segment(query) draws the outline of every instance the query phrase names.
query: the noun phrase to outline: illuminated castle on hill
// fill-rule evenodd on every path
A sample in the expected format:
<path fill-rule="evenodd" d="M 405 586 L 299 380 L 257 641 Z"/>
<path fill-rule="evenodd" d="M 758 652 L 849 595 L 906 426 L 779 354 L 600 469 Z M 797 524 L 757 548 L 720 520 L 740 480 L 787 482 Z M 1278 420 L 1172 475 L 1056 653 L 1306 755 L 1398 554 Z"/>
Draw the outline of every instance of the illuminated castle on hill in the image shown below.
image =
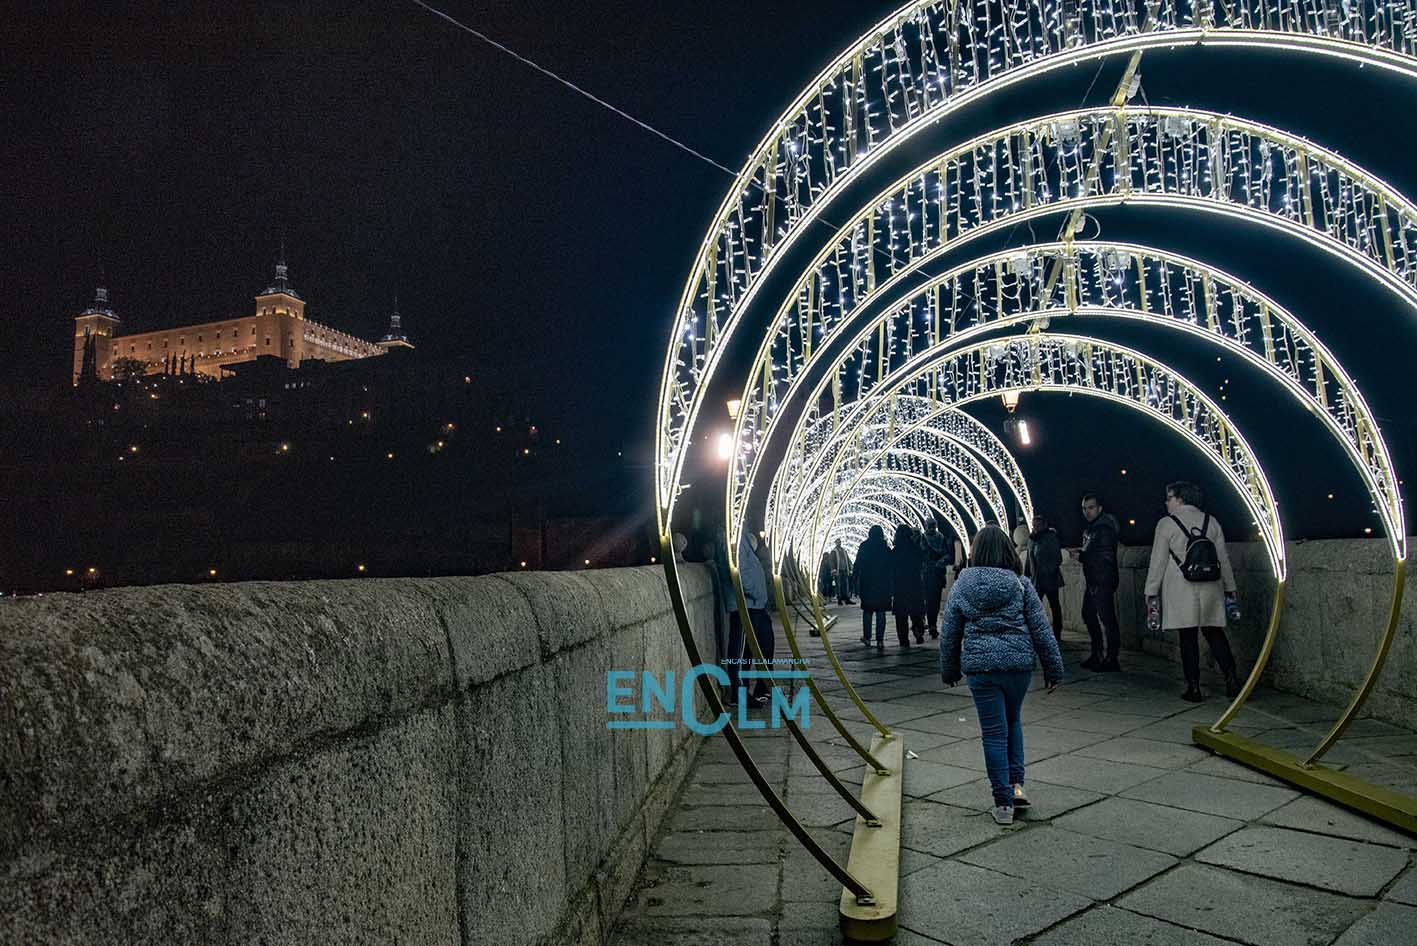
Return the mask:
<path fill-rule="evenodd" d="M 255 297 L 255 314 L 129 335 L 120 334 L 120 319 L 110 307 L 106 288 L 97 288 L 93 303 L 74 318 L 73 381 L 76 385 L 87 371 L 96 379 L 111 380 L 120 361 L 129 373 L 201 374 L 220 379 L 223 366 L 252 361 L 261 356 L 277 356 L 296 368 L 305 360 L 343 361 L 383 355 L 395 348 L 413 348 L 402 330 L 396 299 L 388 333 L 373 343 L 304 318 L 305 301 L 290 287 L 283 251 L 271 285 Z"/>

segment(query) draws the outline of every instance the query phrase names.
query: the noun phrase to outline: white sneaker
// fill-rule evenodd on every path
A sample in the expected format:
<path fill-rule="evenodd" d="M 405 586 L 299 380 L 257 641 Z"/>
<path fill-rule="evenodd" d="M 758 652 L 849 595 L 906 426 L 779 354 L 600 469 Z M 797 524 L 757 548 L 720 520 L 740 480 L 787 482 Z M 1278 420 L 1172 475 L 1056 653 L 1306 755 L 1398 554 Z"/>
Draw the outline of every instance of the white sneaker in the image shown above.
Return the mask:
<path fill-rule="evenodd" d="M 1013 806 L 1017 809 L 1030 807 L 1030 802 L 1021 783 L 1013 785 Z"/>
<path fill-rule="evenodd" d="M 991 815 L 997 824 L 1003 826 L 1008 826 L 1013 824 L 1014 818 L 1014 809 L 1009 806 L 996 806 L 991 811 Z"/>

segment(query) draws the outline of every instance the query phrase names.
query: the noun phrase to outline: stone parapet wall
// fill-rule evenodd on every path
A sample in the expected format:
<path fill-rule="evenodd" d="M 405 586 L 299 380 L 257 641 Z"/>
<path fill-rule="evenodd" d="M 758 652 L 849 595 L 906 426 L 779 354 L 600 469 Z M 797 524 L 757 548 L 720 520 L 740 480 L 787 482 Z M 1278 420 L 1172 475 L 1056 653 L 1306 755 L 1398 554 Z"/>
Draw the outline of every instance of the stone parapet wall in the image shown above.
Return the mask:
<path fill-rule="evenodd" d="M 443 579 L 171 586 L 52 596 L 0 607 L 0 943 L 327 944 L 597 944 L 620 908 L 701 741 L 687 730 L 607 731 L 606 672 L 612 669 L 688 670 L 661 570 L 644 568 Z M 683 578 L 701 653 L 713 659 L 713 596 L 706 568 L 686 565 Z"/>
<path fill-rule="evenodd" d="M 1393 566 L 1385 541 L 1378 539 L 1299 541 L 1286 546 L 1288 577 L 1280 632 L 1263 682 L 1275 688 L 1339 706 L 1346 704 L 1364 679 L 1386 622 L 1393 586 Z M 1373 717 L 1417 729 L 1417 591 L 1410 586 L 1403 602 L 1397 634 L 1385 668 L 1365 709 Z M 1265 632 L 1276 586 L 1263 545 L 1257 542 L 1228 544 L 1243 613 L 1242 622 L 1227 629 L 1243 671 L 1253 665 Z M 1164 656 L 1176 664 L 1179 682 L 1179 651 L 1175 632 L 1150 633 L 1146 628 L 1144 590 L 1150 549 L 1134 547 L 1123 549 L 1117 603 L 1124 648 Z M 1082 579 L 1079 567 L 1069 561 L 1064 564 L 1065 587 L 1063 598 L 1066 629 L 1086 633 L 1081 620 Z M 1202 666 L 1208 667 L 1210 655 L 1202 642 Z"/>

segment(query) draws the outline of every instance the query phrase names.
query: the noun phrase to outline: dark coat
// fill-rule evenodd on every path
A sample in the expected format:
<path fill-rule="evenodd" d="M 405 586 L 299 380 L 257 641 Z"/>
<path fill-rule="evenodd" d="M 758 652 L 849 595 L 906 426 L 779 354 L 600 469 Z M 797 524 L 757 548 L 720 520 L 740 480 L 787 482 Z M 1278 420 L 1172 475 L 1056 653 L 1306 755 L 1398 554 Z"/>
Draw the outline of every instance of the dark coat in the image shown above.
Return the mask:
<path fill-rule="evenodd" d="M 894 546 L 891 551 L 892 588 L 895 611 L 910 614 L 923 614 L 925 603 L 921 573 L 923 557 L 908 528 L 902 527 L 896 534 Z"/>
<path fill-rule="evenodd" d="M 1047 527 L 1041 534 L 1032 535 L 1029 551 L 1030 573 L 1034 585 L 1040 594 L 1058 591 L 1065 584 L 1060 569 L 1062 561 L 1061 545 L 1056 530 Z"/>
<path fill-rule="evenodd" d="M 1116 589 L 1119 583 L 1118 562 L 1118 523 L 1110 513 L 1104 513 L 1085 527 L 1080 556 L 1086 586 L 1090 588 Z"/>
<path fill-rule="evenodd" d="M 886 543 L 883 530 L 878 526 L 874 526 L 858 551 L 853 572 L 862 610 L 871 612 L 892 610 L 891 550 Z"/>

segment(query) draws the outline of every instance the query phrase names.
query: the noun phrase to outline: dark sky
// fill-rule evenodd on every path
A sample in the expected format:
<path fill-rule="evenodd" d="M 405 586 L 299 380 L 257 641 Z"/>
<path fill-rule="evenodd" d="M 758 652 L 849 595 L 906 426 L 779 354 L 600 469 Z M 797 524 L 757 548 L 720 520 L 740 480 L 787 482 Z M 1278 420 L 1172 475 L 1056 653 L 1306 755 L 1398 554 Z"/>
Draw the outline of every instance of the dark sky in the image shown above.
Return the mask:
<path fill-rule="evenodd" d="M 645 453 L 673 304 L 728 177 L 408 3 L 52 3 L 10 17 L 0 45 L 0 286 L 0 369 L 8 392 L 67 379 L 72 315 L 90 299 L 100 266 L 127 330 L 249 312 L 284 236 L 293 283 L 307 300 L 309 317 L 369 338 L 381 334 L 396 290 L 407 333 L 419 344 L 475 354 L 489 386 L 517 393 L 537 421 Z M 804 82 L 894 4 L 849 2 L 577 3 L 445 1 L 443 9 L 721 162 L 736 167 Z M 1105 237 L 1140 240 L 1217 260 L 1301 311 L 1355 371 L 1393 442 L 1403 474 L 1412 472 L 1417 436 L 1408 416 L 1417 316 L 1290 239 L 1173 214 L 1145 216 L 1104 214 Z M 1194 51 L 1148 54 L 1142 73 L 1152 103 L 1201 105 L 1292 128 L 1361 161 L 1413 194 L 1417 173 L 1404 123 L 1382 116 L 1417 114 L 1417 90 L 1394 77 L 1345 65 L 1261 53 Z M 1194 457 L 1174 446 L 1143 447 L 1153 427 L 1071 399 L 1033 408 L 1049 452 L 1026 460 L 1066 516 L 1082 483 L 1105 487 L 1151 518 L 1157 478 L 1198 472 Z M 1368 512 L 1354 477 L 1307 419 L 1282 414 L 1256 384 L 1248 419 L 1304 534 L 1345 534 Z M 1105 100 L 1122 64 L 1071 68 L 969 112 L 919 146 L 930 149 L 1017 118 L 1077 106 L 1095 76 L 1090 105 Z M 1348 489 L 1348 505 L 1317 503 L 1316 478 Z M 1102 472 L 1128 463 L 1154 475 L 1143 487 Z M 1195 351 L 1176 354 L 1205 371 Z"/>

